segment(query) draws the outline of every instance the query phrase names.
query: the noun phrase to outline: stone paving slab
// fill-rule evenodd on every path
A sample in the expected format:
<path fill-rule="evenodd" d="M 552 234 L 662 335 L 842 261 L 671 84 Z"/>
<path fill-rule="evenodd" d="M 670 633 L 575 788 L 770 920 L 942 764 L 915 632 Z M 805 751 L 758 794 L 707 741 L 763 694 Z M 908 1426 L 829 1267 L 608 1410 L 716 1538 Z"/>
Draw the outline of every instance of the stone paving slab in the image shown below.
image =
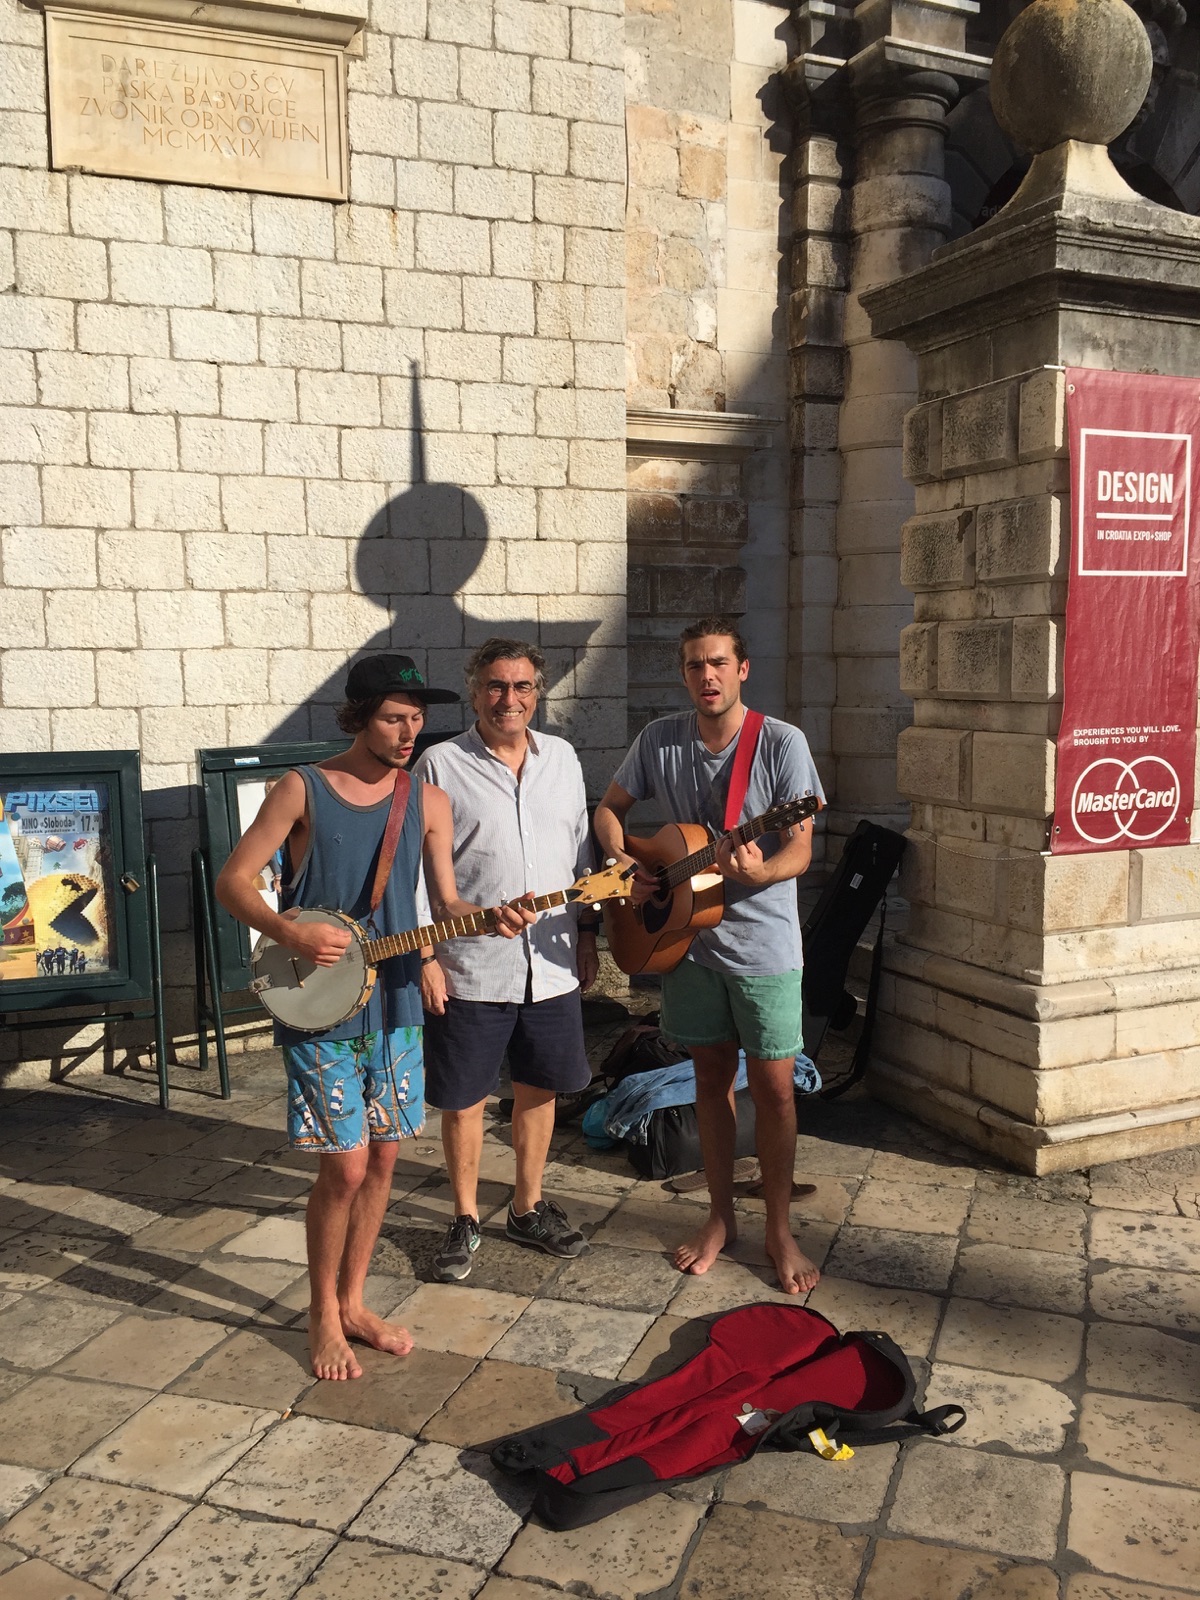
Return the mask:
<path fill-rule="evenodd" d="M 653 1321 L 652 1314 L 546 1299 L 535 1300 L 493 1348 L 497 1358 L 515 1363 L 585 1372 L 597 1377 L 614 1379 Z"/>
<path fill-rule="evenodd" d="M 0 1466 L 0 1517 L 12 1517 L 50 1481 L 50 1474 L 13 1466 Z"/>
<path fill-rule="evenodd" d="M 828 1463 L 814 1455 L 773 1454 L 765 1451 L 729 1471 L 722 1489 L 723 1503 L 751 1504 L 793 1516 L 845 1525 L 872 1524 L 880 1517 L 897 1461 L 899 1445 L 883 1445 L 857 1450 L 853 1461 Z"/>
<path fill-rule="evenodd" d="M 1018 1564 L 1001 1557 L 992 1557 L 939 1544 L 922 1543 L 901 1539 L 881 1540 L 875 1552 L 861 1600 L 909 1600 L 1027 1600 L 1059 1600 L 1059 1575 L 1047 1566 Z"/>
<path fill-rule="evenodd" d="M 684 1592 L 690 1600 L 837 1600 L 853 1592 L 868 1543 L 866 1537 L 845 1536 L 834 1526 L 733 1505 L 717 1505 L 712 1512 L 687 1565 Z"/>
<path fill-rule="evenodd" d="M 988 1305 L 978 1301 L 951 1299 L 947 1304 L 936 1348 L 937 1359 L 966 1366 L 1057 1382 L 1067 1381 L 1079 1366 L 1083 1348 L 1084 1324 L 1078 1319 L 1016 1307 Z"/>
<path fill-rule="evenodd" d="M 9 1522 L 4 1530 L 5 1541 L 74 1575 L 105 1588 L 113 1588 L 190 1509 L 186 1501 L 159 1493 L 70 1477 L 59 1479 Z"/>
<path fill-rule="evenodd" d="M 937 1396 L 938 1403 L 960 1403 L 967 1412 L 966 1425 L 946 1441 L 960 1447 L 999 1444 L 1021 1455 L 1057 1456 L 1065 1447 L 1067 1430 L 1075 1416 L 1076 1407 L 1068 1395 L 1046 1383 L 1026 1377 L 991 1374 L 938 1362 L 933 1365 L 929 1379 L 929 1391 Z"/>
<path fill-rule="evenodd" d="M 464 1356 L 484 1357 L 496 1343 L 530 1305 L 529 1298 L 476 1287 L 473 1283 L 455 1284 L 428 1283 L 420 1285 L 394 1308 L 393 1316 L 407 1327 L 419 1348 L 448 1351 Z"/>
<path fill-rule="evenodd" d="M 553 1532 L 531 1522 L 518 1533 L 497 1569 L 504 1575 L 548 1582 L 561 1590 L 578 1592 L 583 1585 L 615 1600 L 631 1600 L 667 1588 L 675 1579 L 703 1514 L 703 1506 L 658 1494 L 630 1508 L 617 1519 L 610 1518 L 579 1529 Z"/>
<path fill-rule="evenodd" d="M 1200 1164 L 1186 1152 L 1041 1179 L 1006 1173 L 861 1097 L 809 1107 L 795 1175 L 818 1188 L 793 1206 L 798 1237 L 827 1273 L 807 1302 L 842 1328 L 884 1328 L 911 1356 L 926 1405 L 962 1401 L 969 1424 L 949 1439 L 860 1449 L 849 1463 L 766 1453 L 571 1533 L 550 1533 L 529 1516 L 530 1485 L 496 1476 L 485 1453 L 492 1440 L 595 1401 L 616 1384 L 671 1370 L 704 1345 L 710 1318 L 749 1301 L 781 1299 L 763 1249 L 761 1200 L 738 1198 L 741 1241 L 702 1276 L 676 1274 L 669 1253 L 702 1216 L 707 1197 L 636 1180 L 620 1152 L 596 1156 L 571 1128 L 556 1131 L 547 1187 L 592 1236 L 591 1252 L 566 1263 L 511 1244 L 501 1232 L 513 1161 L 507 1124 L 487 1124 L 484 1176 L 495 1217 L 466 1285 L 430 1281 L 447 1201 L 436 1124 L 401 1153 L 388 1221 L 366 1290 L 371 1308 L 411 1324 L 418 1348 L 404 1361 L 363 1349 L 363 1380 L 319 1385 L 307 1370 L 301 1209 L 314 1164 L 285 1150 L 278 1060 L 253 1062 L 229 1104 L 184 1092 L 163 1117 L 151 1076 L 129 1075 L 98 1093 L 62 1085 L 0 1099 L 0 1416 L 0 1600 L 120 1598 L 387 1600 L 642 1600 L 1175 1600 L 1200 1594 L 1200 1271 L 1194 1203 Z"/>
<path fill-rule="evenodd" d="M 326 1558 L 308 1582 L 298 1591 L 297 1600 L 469 1600 L 476 1593 L 483 1573 L 479 1568 L 460 1563 L 381 1548 L 357 1541 L 342 1541 Z M 546 1590 L 538 1590 L 539 1600 L 546 1600 Z"/>
<path fill-rule="evenodd" d="M 849 1224 L 841 1229 L 826 1264 L 833 1275 L 888 1287 L 912 1289 L 937 1293 L 947 1290 L 955 1261 L 957 1241 L 952 1235 L 906 1232 L 902 1230 L 859 1227 Z"/>
<path fill-rule="evenodd" d="M 849 1219 L 856 1227 L 894 1229 L 921 1233 L 958 1235 L 971 1204 L 971 1190 L 954 1186 L 883 1179 L 871 1174 L 860 1187 L 850 1208 Z"/>
<path fill-rule="evenodd" d="M 954 1294 L 1008 1306 L 1077 1314 L 1084 1310 L 1086 1265 L 1081 1257 L 1019 1245 L 971 1243 L 961 1248 L 952 1287 Z"/>
<path fill-rule="evenodd" d="M 276 1426 L 207 1490 L 207 1501 L 233 1509 L 337 1531 L 351 1521 L 413 1447 L 413 1441 L 401 1435 L 294 1415 Z"/>
<path fill-rule="evenodd" d="M 197 1398 L 233 1403 L 283 1412 L 312 1382 L 305 1334 L 291 1331 L 243 1329 L 230 1335 L 226 1329 L 208 1324 L 223 1342 L 169 1385 L 172 1392 Z"/>
<path fill-rule="evenodd" d="M 147 1402 L 147 1391 L 126 1385 L 88 1382 L 46 1374 L 28 1383 L 0 1404 L 0 1462 L 60 1471 L 65 1468 Z"/>
<path fill-rule="evenodd" d="M 184 1496 L 199 1496 L 254 1444 L 259 1435 L 275 1420 L 274 1413 L 178 1395 L 162 1395 L 146 1403 L 140 1411 L 75 1463 L 75 1472 L 113 1482 L 158 1489 Z"/>
<path fill-rule="evenodd" d="M 1106 1394 L 1084 1395 L 1080 1415 L 1079 1442 L 1091 1463 L 1105 1466 L 1124 1475 L 1200 1489 L 1200 1412 L 1191 1407 L 1168 1402 L 1133 1400 Z"/>
<path fill-rule="evenodd" d="M 1094 1388 L 1193 1403 L 1200 1394 L 1200 1344 L 1155 1329 L 1100 1322 L 1089 1327 L 1087 1335 L 1087 1381 Z"/>
<path fill-rule="evenodd" d="M 1064 1475 L 1058 1466 L 977 1451 L 917 1443 L 904 1452 L 898 1489 L 887 1521 L 893 1532 L 944 1541 L 1003 1554 L 1045 1559 L 1054 1558 L 1065 1489 Z"/>
<path fill-rule="evenodd" d="M 555 1373 L 542 1368 L 489 1359 L 481 1362 L 420 1430 L 422 1439 L 466 1447 L 481 1447 L 507 1435 L 578 1410 L 580 1401 L 574 1390 Z"/>
<path fill-rule="evenodd" d="M 1200 1588 L 1200 1494 L 1186 1489 L 1134 1482 L 1127 1479 L 1080 1472 L 1072 1474 L 1068 1547 L 1095 1568 L 1121 1577 L 1190 1589 Z"/>
<path fill-rule="evenodd" d="M 313 1384 L 294 1407 L 302 1414 L 415 1436 L 476 1367 L 475 1359 L 447 1352 L 416 1349 L 402 1361 L 367 1348 L 355 1349 L 364 1373 L 362 1381 Z"/>
<path fill-rule="evenodd" d="M 422 1443 L 411 1452 L 346 1531 L 353 1537 L 362 1537 L 429 1555 L 489 1568 L 499 1562 L 521 1526 L 532 1498 L 532 1489 L 499 1475 L 485 1456 L 460 1451 L 444 1444 Z"/>
<path fill-rule="evenodd" d="M 1200 1332 L 1200 1274 L 1118 1266 L 1096 1268 L 1093 1272 L 1089 1296 L 1091 1305 L 1098 1315 L 1112 1320 L 1186 1332 Z"/>
<path fill-rule="evenodd" d="M 238 1593 L 260 1600 L 288 1600 L 331 1548 L 332 1536 L 320 1530 L 304 1529 L 293 1524 L 252 1519 L 214 1507 L 203 1506 L 193 1509 L 123 1583 L 122 1600 L 163 1600 L 164 1596 L 187 1595 L 187 1600 L 226 1600 Z"/>
<path fill-rule="evenodd" d="M 5 1573 L 0 1579 L 0 1600 L 103 1600 L 107 1591 L 83 1580 L 75 1579 L 60 1569 L 38 1559 L 31 1559 Z"/>

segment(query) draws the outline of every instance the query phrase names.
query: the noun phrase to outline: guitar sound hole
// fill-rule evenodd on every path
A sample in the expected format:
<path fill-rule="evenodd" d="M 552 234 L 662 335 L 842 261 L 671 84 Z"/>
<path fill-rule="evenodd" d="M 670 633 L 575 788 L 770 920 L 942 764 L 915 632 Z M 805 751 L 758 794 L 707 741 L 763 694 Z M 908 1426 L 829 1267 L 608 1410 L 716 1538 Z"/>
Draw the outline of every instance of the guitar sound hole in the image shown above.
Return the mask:
<path fill-rule="evenodd" d="M 647 933 L 654 934 L 661 930 L 666 924 L 669 918 L 673 901 L 673 894 L 662 897 L 656 895 L 641 905 L 643 925 Z"/>

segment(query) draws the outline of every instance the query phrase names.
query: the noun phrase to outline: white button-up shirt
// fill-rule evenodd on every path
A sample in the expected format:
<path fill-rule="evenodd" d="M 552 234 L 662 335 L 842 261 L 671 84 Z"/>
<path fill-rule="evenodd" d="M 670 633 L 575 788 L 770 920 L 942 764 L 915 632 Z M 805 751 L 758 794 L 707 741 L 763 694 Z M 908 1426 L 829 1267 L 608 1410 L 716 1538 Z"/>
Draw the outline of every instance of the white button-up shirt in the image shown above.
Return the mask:
<path fill-rule="evenodd" d="M 592 867 L 584 779 L 572 745 L 560 737 L 527 730 L 527 751 L 519 780 L 509 767 L 489 750 L 475 728 L 428 748 L 414 770 L 448 794 L 453 811 L 453 862 L 459 896 L 485 907 L 529 893 L 542 894 L 567 888 Z M 534 1002 L 577 989 L 576 910 L 572 905 L 545 912 L 515 940 L 484 936 L 449 941 L 436 949 L 450 995 L 463 1000 L 522 1003 L 530 983 Z"/>

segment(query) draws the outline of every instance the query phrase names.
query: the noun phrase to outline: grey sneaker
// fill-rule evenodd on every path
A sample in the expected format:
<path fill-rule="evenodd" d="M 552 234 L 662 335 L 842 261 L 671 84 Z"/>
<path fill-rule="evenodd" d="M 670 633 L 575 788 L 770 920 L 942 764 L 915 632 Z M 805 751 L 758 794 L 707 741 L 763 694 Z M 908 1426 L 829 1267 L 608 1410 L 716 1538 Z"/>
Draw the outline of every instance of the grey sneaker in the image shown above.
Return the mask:
<path fill-rule="evenodd" d="M 570 1258 L 577 1256 L 589 1248 L 581 1232 L 571 1226 L 564 1211 L 557 1203 L 543 1199 L 537 1202 L 533 1210 L 520 1216 L 515 1214 L 510 1203 L 507 1214 L 506 1237 L 512 1241 L 538 1248 L 554 1256 Z"/>
<path fill-rule="evenodd" d="M 433 1269 L 436 1279 L 444 1282 L 461 1281 L 467 1278 L 472 1268 L 472 1259 L 481 1242 L 481 1233 L 477 1219 L 469 1214 L 454 1217 L 449 1227 L 443 1244 L 433 1260 Z"/>

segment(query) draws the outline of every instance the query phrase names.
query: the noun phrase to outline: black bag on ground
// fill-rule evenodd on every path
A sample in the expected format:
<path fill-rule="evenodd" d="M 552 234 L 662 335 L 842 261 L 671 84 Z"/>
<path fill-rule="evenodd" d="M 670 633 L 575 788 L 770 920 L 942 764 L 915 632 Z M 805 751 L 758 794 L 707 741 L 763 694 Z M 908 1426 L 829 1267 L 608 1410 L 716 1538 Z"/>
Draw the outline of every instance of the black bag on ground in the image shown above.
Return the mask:
<path fill-rule="evenodd" d="M 624 1148 L 634 1169 L 641 1178 L 660 1180 L 701 1169 L 702 1159 L 695 1104 L 661 1108 L 651 1114 L 648 1121 L 647 1143 L 624 1140 Z M 735 1093 L 736 1125 L 734 1159 L 755 1155 L 755 1111 L 749 1089 L 742 1089 Z"/>
<path fill-rule="evenodd" d="M 810 1451 L 841 1460 L 837 1439 L 848 1440 L 851 1447 L 953 1433 L 966 1421 L 962 1407 L 950 1404 L 922 1413 L 914 1408 L 916 1382 L 906 1356 L 887 1335 L 875 1332 L 842 1334 L 820 1314 L 800 1306 L 763 1302 L 729 1312 L 713 1320 L 704 1349 L 666 1377 L 614 1391 L 583 1411 L 538 1426 L 497 1443 L 490 1456 L 500 1470 L 537 1475 L 533 1511 L 553 1530 L 580 1527 L 646 1498 L 665 1487 L 747 1459 L 758 1448 Z"/>
<path fill-rule="evenodd" d="M 845 986 L 853 954 L 877 907 L 881 913 L 874 951 L 862 1032 L 850 1072 L 824 1088 L 827 1097 L 841 1092 L 865 1072 L 876 1003 L 886 917 L 886 891 L 905 849 L 906 839 L 899 832 L 862 820 L 845 842 L 843 853 L 802 930 L 804 958 L 803 989 L 803 1032 L 806 1053 L 815 1059 L 827 1027 L 847 1028 L 857 1012 L 857 1001 Z"/>

